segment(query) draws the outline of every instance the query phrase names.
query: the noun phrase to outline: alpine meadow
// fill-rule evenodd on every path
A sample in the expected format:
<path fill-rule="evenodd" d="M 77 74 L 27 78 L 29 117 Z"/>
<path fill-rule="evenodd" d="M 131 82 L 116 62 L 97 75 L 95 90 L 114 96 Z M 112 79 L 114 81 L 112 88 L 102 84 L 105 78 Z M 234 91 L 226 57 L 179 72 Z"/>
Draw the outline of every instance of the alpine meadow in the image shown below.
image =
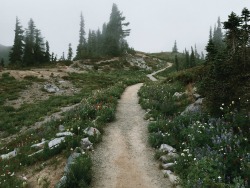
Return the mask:
<path fill-rule="evenodd" d="M 244 1 L 237 4 L 234 0 L 215 2 L 215 1 L 201 3 L 197 0 L 191 0 L 187 3 L 179 0 L 173 2 L 168 0 L 156 2 L 144 1 L 126 2 L 119 0 L 109 0 L 88 2 L 87 0 L 71 2 L 67 0 L 44 1 L 38 0 L 35 6 L 32 0 L 23 1 L 12 0 L 3 2 L 3 8 L 0 14 L 0 59 L 0 188 L 101 188 L 250 188 L 250 10 Z M 23 25 L 23 20 L 27 20 L 27 26 Z M 9 6 L 15 2 L 17 7 Z"/>

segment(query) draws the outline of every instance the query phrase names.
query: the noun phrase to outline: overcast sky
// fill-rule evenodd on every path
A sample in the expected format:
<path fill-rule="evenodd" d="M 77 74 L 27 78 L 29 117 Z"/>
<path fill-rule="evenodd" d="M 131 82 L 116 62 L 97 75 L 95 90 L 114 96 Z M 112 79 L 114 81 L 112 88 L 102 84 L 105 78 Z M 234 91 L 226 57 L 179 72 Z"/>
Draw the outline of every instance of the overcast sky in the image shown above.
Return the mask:
<path fill-rule="evenodd" d="M 221 17 L 221 21 L 225 21 L 232 10 L 239 15 L 244 7 L 250 8 L 250 4 L 249 0 L 0 0 L 0 44 L 7 46 L 13 46 L 15 19 L 17 15 L 25 29 L 30 18 L 33 18 L 35 24 L 41 31 L 43 37 L 49 41 L 51 52 L 55 52 L 60 57 L 63 51 L 67 53 L 69 43 L 71 43 L 75 54 L 75 50 L 78 43 L 79 34 L 80 12 L 82 11 L 85 22 L 85 31 L 101 28 L 104 22 L 108 22 L 113 2 L 117 4 L 119 9 L 130 23 L 131 34 L 127 38 L 128 44 L 137 50 L 148 52 L 172 51 L 171 50 L 176 39 L 179 51 L 183 51 L 185 47 L 188 49 L 195 44 L 200 51 L 207 43 L 210 26 L 214 26 L 219 15 Z"/>

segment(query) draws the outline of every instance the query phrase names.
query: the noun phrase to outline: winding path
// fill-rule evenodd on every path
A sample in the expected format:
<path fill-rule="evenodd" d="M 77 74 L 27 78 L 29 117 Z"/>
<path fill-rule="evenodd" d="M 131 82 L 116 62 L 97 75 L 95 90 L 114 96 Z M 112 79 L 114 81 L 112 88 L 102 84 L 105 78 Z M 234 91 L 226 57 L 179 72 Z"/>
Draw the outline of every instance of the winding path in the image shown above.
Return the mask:
<path fill-rule="evenodd" d="M 142 83 L 127 87 L 120 100 L 117 108 L 116 121 L 108 125 L 108 126 L 105 130 L 105 134 L 103 137 L 103 141 L 94 152 L 93 159 L 93 167 L 94 175 L 91 187 L 96 188 L 163 188 L 172 187 L 172 186 L 168 179 L 164 177 L 161 171 L 159 170 L 157 161 L 154 158 L 154 151 L 147 143 L 148 132 L 147 131 L 147 126 L 148 122 L 143 119 L 145 113 L 138 103 L 138 99 L 137 92 L 143 84 Z"/>
<path fill-rule="evenodd" d="M 152 73 L 147 75 L 148 78 L 152 81 L 157 81 L 157 79 L 153 76 L 157 74 L 158 74 L 158 73 L 163 71 L 168 68 L 172 66 L 172 63 L 168 63 L 168 66 L 164 68 Z"/>

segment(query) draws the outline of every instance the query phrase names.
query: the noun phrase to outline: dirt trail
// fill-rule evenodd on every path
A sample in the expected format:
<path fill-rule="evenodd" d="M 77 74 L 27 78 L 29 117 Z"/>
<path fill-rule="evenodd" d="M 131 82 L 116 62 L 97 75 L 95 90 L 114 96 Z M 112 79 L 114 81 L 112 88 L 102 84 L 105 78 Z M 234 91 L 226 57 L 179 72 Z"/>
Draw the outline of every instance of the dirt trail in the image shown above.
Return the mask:
<path fill-rule="evenodd" d="M 153 76 L 157 74 L 158 74 L 158 73 L 163 71 L 168 68 L 172 66 L 172 63 L 168 63 L 168 66 L 162 69 L 147 75 L 148 78 L 152 81 L 157 81 L 157 79 Z"/>
<path fill-rule="evenodd" d="M 143 119 L 144 112 L 138 103 L 138 99 L 137 92 L 143 84 L 137 84 L 127 88 L 123 94 L 117 108 L 116 121 L 108 125 L 108 126 L 105 130 L 105 134 L 103 137 L 103 142 L 99 144 L 93 156 L 94 172 L 93 183 L 90 187 L 97 188 L 157 188 L 172 187 L 168 179 L 164 177 L 162 173 L 158 168 L 157 161 L 154 160 L 154 151 L 147 143 L 147 126 L 148 122 Z"/>

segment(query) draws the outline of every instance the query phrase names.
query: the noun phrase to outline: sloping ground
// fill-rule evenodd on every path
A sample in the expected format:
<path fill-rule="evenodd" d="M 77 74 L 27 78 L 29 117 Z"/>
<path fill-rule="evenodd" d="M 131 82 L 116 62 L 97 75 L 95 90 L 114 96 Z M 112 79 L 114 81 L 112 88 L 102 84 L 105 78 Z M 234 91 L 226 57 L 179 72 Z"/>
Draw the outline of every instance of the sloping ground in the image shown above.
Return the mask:
<path fill-rule="evenodd" d="M 104 187 L 105 188 L 136 188 L 157 188 L 172 187 L 167 178 L 164 178 L 162 173 L 157 167 L 157 162 L 153 159 L 154 151 L 147 143 L 147 122 L 143 118 L 145 112 L 143 111 L 138 103 L 138 99 L 137 92 L 143 84 L 137 84 L 127 88 L 122 96 L 117 109 L 117 115 L 116 113 L 117 120 L 106 128 L 102 143 L 98 147 L 93 157 L 94 169 L 94 174 L 93 183 L 91 187 L 96 188 Z"/>

